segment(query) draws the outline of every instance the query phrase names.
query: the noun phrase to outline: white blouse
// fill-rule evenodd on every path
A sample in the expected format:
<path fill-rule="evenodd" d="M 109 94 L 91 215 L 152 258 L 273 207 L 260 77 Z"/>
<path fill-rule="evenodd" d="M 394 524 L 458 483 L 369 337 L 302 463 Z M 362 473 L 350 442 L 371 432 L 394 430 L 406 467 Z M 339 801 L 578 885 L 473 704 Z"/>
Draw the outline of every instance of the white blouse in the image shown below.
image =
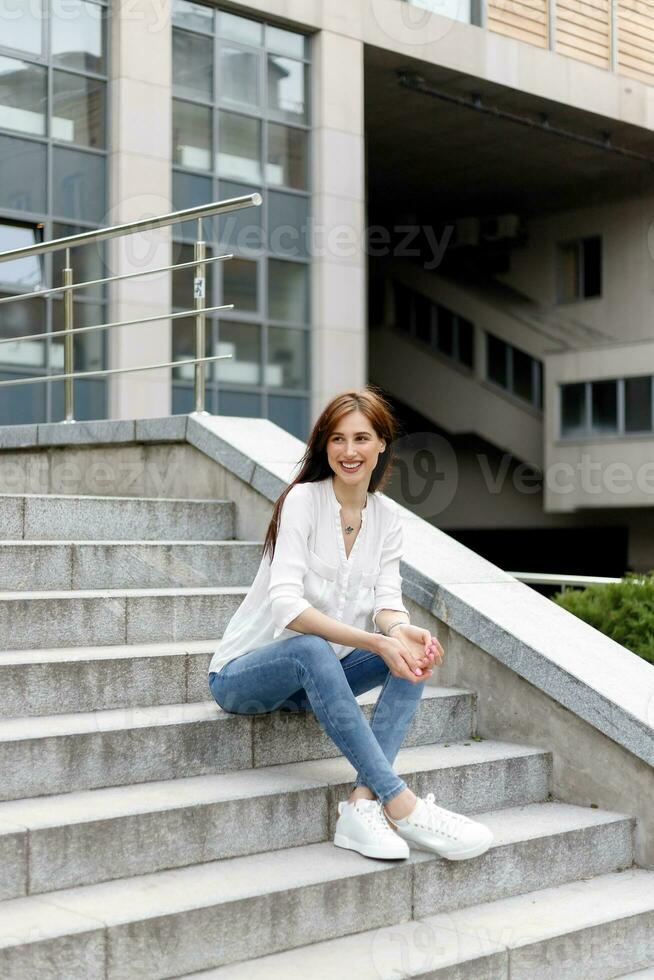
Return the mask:
<path fill-rule="evenodd" d="M 294 485 L 287 495 L 282 507 L 274 556 L 271 564 L 269 554 L 262 558 L 256 576 L 247 594 L 229 622 L 209 666 L 209 672 L 217 672 L 230 660 L 277 640 L 303 634 L 285 627 L 306 609 L 312 607 L 342 622 L 369 632 L 377 632 L 375 618 L 381 609 L 390 609 L 409 613 L 402 601 L 400 566 L 403 549 L 402 527 L 397 503 L 377 491 L 368 493 L 366 505 L 361 512 L 362 525 L 347 558 L 340 516 L 341 506 L 334 492 L 332 475 L 322 480 Z M 331 642 L 339 660 L 355 648 Z"/>

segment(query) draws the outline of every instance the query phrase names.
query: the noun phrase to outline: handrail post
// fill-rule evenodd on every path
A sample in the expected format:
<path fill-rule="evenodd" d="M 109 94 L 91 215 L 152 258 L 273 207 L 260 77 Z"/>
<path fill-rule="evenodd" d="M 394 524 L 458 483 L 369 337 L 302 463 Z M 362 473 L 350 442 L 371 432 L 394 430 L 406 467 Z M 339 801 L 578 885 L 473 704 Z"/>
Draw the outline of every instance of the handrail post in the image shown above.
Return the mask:
<path fill-rule="evenodd" d="M 74 337 L 72 333 L 74 319 L 73 312 L 73 289 L 65 289 L 63 296 L 64 332 L 63 340 L 64 344 L 64 373 L 70 376 L 74 371 Z M 68 376 L 64 381 L 64 422 L 69 423 L 74 422 L 74 380 Z M 65 266 L 62 272 L 64 286 L 73 286 L 73 270 L 71 266 L 70 248 L 65 249 Z"/>
<path fill-rule="evenodd" d="M 196 338 L 196 358 L 205 358 L 206 315 L 204 311 L 206 304 L 206 267 L 204 261 L 206 257 L 206 243 L 203 239 L 202 226 L 202 218 L 197 219 L 197 238 L 194 245 L 194 257 L 196 264 L 194 271 L 194 287 L 193 291 L 194 299 Z M 205 409 L 205 362 L 197 362 L 195 366 L 195 381 L 194 385 L 195 413 L 205 415 L 209 414 Z"/>

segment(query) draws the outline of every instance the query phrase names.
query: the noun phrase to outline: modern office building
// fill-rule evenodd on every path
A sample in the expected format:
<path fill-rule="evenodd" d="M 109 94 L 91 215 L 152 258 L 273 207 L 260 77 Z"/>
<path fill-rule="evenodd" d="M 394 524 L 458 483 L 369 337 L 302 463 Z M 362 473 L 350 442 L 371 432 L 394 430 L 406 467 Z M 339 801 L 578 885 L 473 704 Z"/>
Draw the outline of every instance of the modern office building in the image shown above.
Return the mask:
<path fill-rule="evenodd" d="M 304 439 L 323 404 L 336 392 L 374 381 L 393 399 L 403 423 L 397 478 L 388 492 L 506 568 L 613 574 L 654 567 L 654 8 L 631 0 L 509 0 L 422 0 L 252 0 L 242 3 L 69 0 L 22 0 L 3 12 L 0 34 L 0 249 L 258 191 L 264 205 L 202 223 L 210 257 L 233 251 L 235 259 L 211 265 L 207 300 L 235 307 L 209 316 L 206 353 L 233 355 L 208 367 L 206 407 L 211 413 L 267 417 Z M 192 411 L 192 377 L 184 367 L 76 381 L 76 418 L 131 418 Z M 194 356 L 193 320 L 153 320 L 76 339 L 76 370 L 121 368 Z M 160 316 L 192 306 L 192 270 L 124 279 L 80 294 L 74 304 L 76 325 Z M 139 235 L 77 250 L 72 256 L 76 280 L 127 274 L 190 260 L 196 227 L 177 224 L 171 231 Z M 1 424 L 61 419 L 62 382 L 0 388 Z M 0 345 L 0 379 L 62 373 L 61 338 Z M 0 339 L 62 327 L 61 298 L 48 296 L 0 306 Z M 0 263 L 0 294 L 27 292 L 59 283 L 63 256 Z"/>

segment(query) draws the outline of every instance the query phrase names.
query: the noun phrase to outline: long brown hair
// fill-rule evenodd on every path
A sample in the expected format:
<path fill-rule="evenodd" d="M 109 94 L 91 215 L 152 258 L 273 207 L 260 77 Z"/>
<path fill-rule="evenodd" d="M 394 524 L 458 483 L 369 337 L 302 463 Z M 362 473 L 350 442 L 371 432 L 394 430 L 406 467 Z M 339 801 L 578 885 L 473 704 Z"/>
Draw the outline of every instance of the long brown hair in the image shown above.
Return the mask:
<path fill-rule="evenodd" d="M 274 555 L 282 507 L 286 496 L 295 484 L 319 481 L 331 476 L 332 471 L 327 458 L 326 448 L 329 437 L 342 417 L 357 410 L 366 416 L 377 436 L 385 440 L 386 447 L 379 457 L 378 462 L 371 475 L 368 491 L 382 490 L 390 477 L 394 459 L 392 442 L 396 438 L 398 427 L 391 406 L 375 385 L 368 384 L 358 391 L 347 391 L 336 396 L 328 403 L 316 421 L 309 437 L 306 450 L 300 462 L 300 472 L 276 501 L 264 543 L 262 557 L 269 549 L 271 563 Z"/>

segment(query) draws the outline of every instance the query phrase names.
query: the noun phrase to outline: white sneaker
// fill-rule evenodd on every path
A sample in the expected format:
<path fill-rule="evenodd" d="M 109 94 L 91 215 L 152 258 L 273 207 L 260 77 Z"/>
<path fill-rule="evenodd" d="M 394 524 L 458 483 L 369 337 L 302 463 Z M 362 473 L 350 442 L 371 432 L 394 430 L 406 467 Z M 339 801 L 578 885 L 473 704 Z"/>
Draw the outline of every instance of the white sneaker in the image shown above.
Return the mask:
<path fill-rule="evenodd" d="M 335 827 L 334 845 L 357 851 L 363 855 L 374 858 L 408 858 L 410 853 L 408 845 L 395 832 L 388 824 L 378 800 L 358 799 L 351 803 L 344 801 L 338 803 L 339 818 Z"/>
<path fill-rule="evenodd" d="M 387 814 L 389 820 L 403 839 L 417 845 L 421 848 L 435 852 L 450 860 L 462 860 L 483 854 L 490 846 L 494 838 L 492 831 L 483 824 L 434 804 L 434 793 L 429 793 L 425 799 L 418 798 L 415 808 L 405 819 L 395 820 Z"/>

